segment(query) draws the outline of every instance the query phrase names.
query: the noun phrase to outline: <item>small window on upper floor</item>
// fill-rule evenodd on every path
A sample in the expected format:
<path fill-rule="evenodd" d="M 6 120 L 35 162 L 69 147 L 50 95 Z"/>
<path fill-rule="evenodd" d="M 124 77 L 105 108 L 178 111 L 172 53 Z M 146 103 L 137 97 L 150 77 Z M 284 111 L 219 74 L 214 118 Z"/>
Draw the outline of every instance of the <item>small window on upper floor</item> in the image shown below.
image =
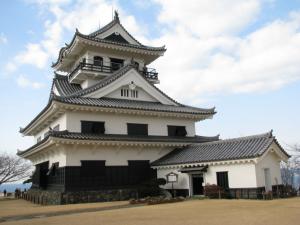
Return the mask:
<path fill-rule="evenodd" d="M 104 134 L 105 132 L 104 122 L 88 121 L 81 121 L 81 132 L 85 134 Z"/>
<path fill-rule="evenodd" d="M 135 61 L 134 62 L 134 66 L 138 71 L 139 69 L 139 63 Z"/>
<path fill-rule="evenodd" d="M 128 135 L 135 135 L 148 136 L 148 124 L 139 124 L 131 123 L 127 123 L 127 129 Z"/>
<path fill-rule="evenodd" d="M 129 89 L 123 89 L 125 88 L 121 89 L 121 97 L 129 97 Z"/>
<path fill-rule="evenodd" d="M 98 66 L 102 66 L 103 64 L 103 58 L 99 56 L 94 56 L 93 60 L 94 58 L 94 65 Z"/>
<path fill-rule="evenodd" d="M 134 98 L 138 98 L 138 90 L 131 90 L 124 88 L 122 88 L 121 91 L 121 97 L 127 97 Z"/>
<path fill-rule="evenodd" d="M 122 67 L 123 67 L 124 63 L 124 60 L 123 59 L 111 58 L 110 57 L 111 67 L 112 72 L 118 70 Z"/>
<path fill-rule="evenodd" d="M 186 129 L 185 126 L 180 126 L 168 125 L 168 136 L 180 136 L 182 137 L 187 135 Z"/>

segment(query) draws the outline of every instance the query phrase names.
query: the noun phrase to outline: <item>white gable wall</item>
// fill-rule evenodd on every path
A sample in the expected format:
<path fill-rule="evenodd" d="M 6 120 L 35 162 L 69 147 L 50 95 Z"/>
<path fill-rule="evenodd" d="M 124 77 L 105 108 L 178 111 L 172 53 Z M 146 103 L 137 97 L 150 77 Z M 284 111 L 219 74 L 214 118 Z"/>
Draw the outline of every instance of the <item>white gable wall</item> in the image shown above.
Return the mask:
<path fill-rule="evenodd" d="M 258 187 L 265 187 L 265 180 L 264 169 L 269 167 L 270 171 L 272 185 L 275 185 L 282 184 L 281 174 L 280 167 L 280 162 L 281 160 L 275 152 L 268 151 L 267 154 L 262 157 L 256 165 L 256 174 Z M 278 148 L 274 142 L 270 148 L 270 149 L 274 148 Z"/>
<path fill-rule="evenodd" d="M 126 40 L 131 44 L 140 45 L 140 44 L 128 35 L 127 32 L 125 32 L 123 28 L 122 28 L 118 23 L 113 26 L 113 27 L 106 31 L 96 36 L 98 38 L 104 39 L 106 37 L 112 34 L 113 33 L 117 32 L 118 33 Z"/>
<path fill-rule="evenodd" d="M 135 100 L 142 101 L 157 102 L 157 100 L 150 95 L 141 88 L 139 87 L 135 88 L 136 91 L 138 91 L 138 98 L 134 98 L 130 97 L 130 92 L 128 97 L 121 96 L 121 89 L 129 89 L 127 84 L 126 86 L 121 87 L 105 96 L 103 97 L 119 99 L 124 99 Z"/>
<path fill-rule="evenodd" d="M 118 79 L 110 84 L 94 92 L 84 95 L 87 97 L 96 98 L 100 98 L 109 95 L 109 94 L 123 86 L 128 85 L 132 82 L 138 87 L 142 87 L 145 92 L 146 92 L 155 99 L 163 104 L 170 105 L 176 105 L 176 103 L 165 96 L 160 92 L 157 90 L 143 78 L 141 76 L 135 69 L 132 69 L 128 71 L 128 72 Z"/>
<path fill-rule="evenodd" d="M 168 118 L 152 117 L 146 117 L 134 115 L 118 114 L 112 114 L 96 112 L 67 112 L 67 129 L 71 132 L 81 132 L 81 120 L 94 121 L 101 121 L 105 122 L 105 134 L 127 134 L 127 123 L 137 123 L 148 124 L 148 135 L 156 135 L 167 136 L 168 134 L 167 125 L 173 125 L 186 126 L 187 136 L 195 136 L 195 125 L 194 121 L 188 120 Z"/>

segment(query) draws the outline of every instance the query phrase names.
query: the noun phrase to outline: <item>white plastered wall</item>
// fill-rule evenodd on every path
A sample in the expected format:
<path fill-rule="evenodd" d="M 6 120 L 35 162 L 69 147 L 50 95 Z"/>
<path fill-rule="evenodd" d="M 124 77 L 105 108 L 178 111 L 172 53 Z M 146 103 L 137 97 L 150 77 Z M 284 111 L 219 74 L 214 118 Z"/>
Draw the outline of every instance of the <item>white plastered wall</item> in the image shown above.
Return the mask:
<path fill-rule="evenodd" d="M 69 145 L 64 147 L 67 151 L 66 166 L 81 166 L 81 160 L 105 160 L 105 166 L 117 166 L 128 165 L 128 160 L 148 160 L 152 162 L 157 159 L 170 152 L 173 148 L 165 147 L 157 148 L 143 147 L 124 147 L 126 146 L 119 147 L 113 146 L 81 145 L 76 146 L 74 145 Z"/>
<path fill-rule="evenodd" d="M 148 134 L 151 135 L 167 136 L 168 134 L 167 125 L 173 125 L 186 126 L 187 136 L 195 136 L 195 125 L 194 121 L 188 120 L 168 118 L 152 117 L 146 117 L 134 115 L 118 114 L 112 114 L 97 112 L 67 112 L 67 129 L 71 132 L 81 132 L 81 120 L 92 121 L 105 121 L 105 134 L 127 134 L 127 123 L 135 123 L 148 124 Z"/>
<path fill-rule="evenodd" d="M 49 127 L 53 128 L 57 125 L 59 125 L 59 129 L 62 130 L 66 130 L 67 128 L 67 118 L 66 113 L 65 113 L 60 116 L 60 117 L 55 120 L 48 126 L 43 129 L 34 136 L 34 141 L 37 142 L 37 138 L 40 137 L 41 137 L 42 140 L 44 138 L 44 134 L 49 131 Z"/>
<path fill-rule="evenodd" d="M 229 188 L 253 188 L 257 187 L 256 180 L 256 172 L 254 163 L 239 163 L 241 164 L 219 165 L 210 165 L 207 170 L 207 172 L 203 173 L 204 181 L 205 184 L 217 184 L 216 172 L 223 172 L 228 171 Z M 190 189 L 190 179 L 188 174 L 179 172 L 177 169 L 158 169 L 158 177 L 166 179 L 166 175 L 171 172 L 175 172 L 178 176 L 178 183 L 174 183 L 174 189 Z M 161 188 L 171 189 L 171 184 L 161 185 Z"/>
<path fill-rule="evenodd" d="M 31 156 L 29 158 L 33 164 L 34 165 L 48 161 L 49 161 L 49 167 L 51 167 L 52 163 L 59 163 L 59 167 L 63 167 L 66 166 L 66 152 L 64 147 L 62 146 L 58 146 L 54 145 L 43 150 L 43 151 Z"/>
<path fill-rule="evenodd" d="M 237 163 L 239 164 L 219 165 L 215 165 L 209 166 L 207 171 L 204 175 L 204 182 L 207 184 L 217 184 L 217 181 L 216 172 L 224 172 L 228 171 L 228 174 L 229 188 L 253 188 L 257 187 L 256 179 L 256 175 L 255 164 L 253 163 Z"/>
<path fill-rule="evenodd" d="M 256 171 L 257 183 L 258 187 L 264 187 L 265 185 L 265 178 L 264 171 L 265 167 L 270 169 L 271 179 L 272 185 L 275 185 L 282 184 L 280 165 L 281 158 L 274 152 L 268 151 L 271 149 L 279 148 L 273 143 L 267 152 L 264 156 L 260 158 L 259 162 L 256 165 Z"/>

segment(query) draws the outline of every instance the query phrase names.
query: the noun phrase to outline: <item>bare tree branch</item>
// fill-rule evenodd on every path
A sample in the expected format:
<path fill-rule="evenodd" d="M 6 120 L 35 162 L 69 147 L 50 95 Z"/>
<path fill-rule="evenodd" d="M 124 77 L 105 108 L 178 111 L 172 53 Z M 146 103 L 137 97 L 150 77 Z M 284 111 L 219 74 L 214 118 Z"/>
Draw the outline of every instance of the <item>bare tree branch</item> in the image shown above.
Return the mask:
<path fill-rule="evenodd" d="M 283 184 L 288 185 L 294 185 L 294 179 L 296 174 L 300 174 L 300 146 L 296 144 L 297 145 L 286 145 L 289 147 L 289 151 L 291 154 L 291 158 L 289 159 L 287 163 L 282 163 L 281 167 L 281 171 Z M 300 184 L 296 184 L 299 185 L 300 185 Z"/>
<path fill-rule="evenodd" d="M 0 155 L 0 185 L 4 183 L 17 181 L 22 180 L 30 176 L 32 172 L 32 165 L 27 161 L 17 156 L 10 155 L 3 153 L 1 154 Z"/>

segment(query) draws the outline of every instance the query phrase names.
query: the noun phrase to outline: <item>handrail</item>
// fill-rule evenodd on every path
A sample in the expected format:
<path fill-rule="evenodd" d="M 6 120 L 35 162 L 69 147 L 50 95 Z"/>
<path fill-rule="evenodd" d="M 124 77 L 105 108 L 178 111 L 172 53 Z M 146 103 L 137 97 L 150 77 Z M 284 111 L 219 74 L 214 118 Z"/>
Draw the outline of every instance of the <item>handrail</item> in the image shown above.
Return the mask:
<path fill-rule="evenodd" d="M 104 73 L 114 73 L 112 72 L 119 70 L 122 66 L 123 68 L 123 64 L 115 63 L 113 63 L 112 61 L 111 66 L 106 66 L 102 64 L 99 61 L 99 64 L 95 63 L 80 62 L 73 70 L 69 75 L 69 80 L 71 80 L 78 70 L 82 70 L 93 71 Z M 154 68 L 146 68 L 146 66 L 142 71 L 138 71 L 147 79 L 156 80 L 158 79 L 158 74 Z"/>

